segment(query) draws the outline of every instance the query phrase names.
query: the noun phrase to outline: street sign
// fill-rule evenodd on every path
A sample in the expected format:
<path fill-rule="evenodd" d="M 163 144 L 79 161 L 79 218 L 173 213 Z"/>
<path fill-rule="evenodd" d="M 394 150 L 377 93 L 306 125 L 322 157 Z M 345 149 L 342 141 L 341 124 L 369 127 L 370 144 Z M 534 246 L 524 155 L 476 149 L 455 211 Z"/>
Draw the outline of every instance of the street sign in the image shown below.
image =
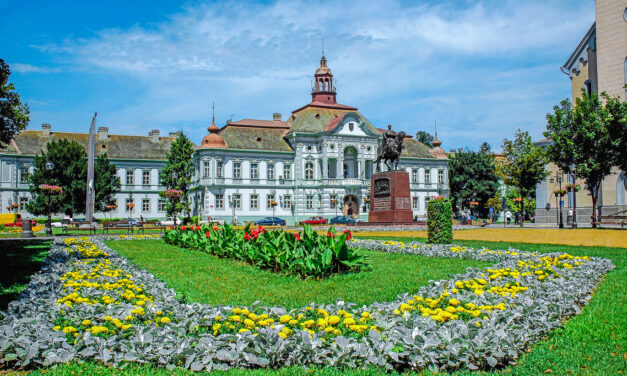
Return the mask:
<path fill-rule="evenodd" d="M 560 200 L 560 207 L 564 207 L 564 200 Z"/>

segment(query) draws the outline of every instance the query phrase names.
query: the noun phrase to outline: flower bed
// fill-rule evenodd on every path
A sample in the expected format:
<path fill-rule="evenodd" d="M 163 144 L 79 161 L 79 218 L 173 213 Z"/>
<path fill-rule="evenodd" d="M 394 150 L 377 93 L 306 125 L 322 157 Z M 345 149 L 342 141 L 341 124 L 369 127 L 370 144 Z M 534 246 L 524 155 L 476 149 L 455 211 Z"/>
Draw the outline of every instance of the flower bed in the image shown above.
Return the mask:
<path fill-rule="evenodd" d="M 320 235 L 308 225 L 304 225 L 304 230 L 298 233 L 293 233 L 280 230 L 268 231 L 261 226 L 255 228 L 248 225 L 243 230 L 237 230 L 228 224 L 221 227 L 214 227 L 204 226 L 173 228 L 166 232 L 164 238 L 167 243 L 181 247 L 209 253 L 221 257 L 237 259 L 248 263 L 258 268 L 272 270 L 273 272 L 296 275 L 302 278 L 314 277 L 319 278 L 346 272 L 357 272 L 364 269 L 368 266 L 364 257 L 358 254 L 347 246 L 346 241 L 352 239 L 350 229 L 338 234 L 332 227 L 325 235 Z"/>
<path fill-rule="evenodd" d="M 288 311 L 282 307 L 242 307 L 183 304 L 176 300 L 174 292 L 152 275 L 134 266 L 96 239 L 68 239 L 54 243 L 43 270 L 34 275 L 30 284 L 17 301 L 11 303 L 6 316 L 0 323 L 0 363 L 23 366 L 33 363 L 47 365 L 77 359 L 89 359 L 115 364 L 130 361 L 158 363 L 172 369 L 178 366 L 194 370 L 240 367 L 274 367 L 311 364 L 356 367 L 375 365 L 399 369 L 429 369 L 486 368 L 515 363 L 520 353 L 570 316 L 578 313 L 603 275 L 614 267 L 610 260 L 557 254 L 538 254 L 513 250 L 501 251 L 452 246 L 368 240 L 354 241 L 351 245 L 379 251 L 409 253 L 435 257 L 452 257 L 493 261 L 495 265 L 486 269 L 468 268 L 465 273 L 424 286 L 413 295 L 402 294 L 393 302 L 378 302 L 362 307 L 340 301 L 335 304 L 313 305 Z"/>

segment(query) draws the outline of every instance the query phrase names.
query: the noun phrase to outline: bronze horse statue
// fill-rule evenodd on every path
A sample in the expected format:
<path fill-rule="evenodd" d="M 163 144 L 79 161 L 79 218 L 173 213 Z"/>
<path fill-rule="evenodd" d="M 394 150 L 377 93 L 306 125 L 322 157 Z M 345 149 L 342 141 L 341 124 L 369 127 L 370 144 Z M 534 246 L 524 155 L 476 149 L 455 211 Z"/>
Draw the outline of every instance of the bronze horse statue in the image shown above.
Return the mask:
<path fill-rule="evenodd" d="M 376 172 L 380 172 L 380 166 L 381 160 L 387 166 L 389 170 L 397 170 L 400 157 L 403 147 L 403 141 L 406 134 L 403 130 L 397 133 L 395 138 L 385 139 L 385 146 L 381 148 L 375 161 L 376 167 Z M 394 169 L 392 167 L 388 162 L 394 163 Z"/>

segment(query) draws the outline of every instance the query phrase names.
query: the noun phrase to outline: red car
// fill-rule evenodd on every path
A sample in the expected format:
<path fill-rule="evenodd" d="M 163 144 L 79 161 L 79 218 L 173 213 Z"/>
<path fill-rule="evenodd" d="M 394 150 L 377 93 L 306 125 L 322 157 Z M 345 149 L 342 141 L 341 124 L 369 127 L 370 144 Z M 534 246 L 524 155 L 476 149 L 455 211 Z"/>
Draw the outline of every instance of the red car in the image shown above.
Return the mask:
<path fill-rule="evenodd" d="M 306 220 L 305 220 L 298 222 L 302 225 L 304 224 L 315 225 L 326 224 L 327 222 L 325 218 L 321 217 L 311 217 Z"/>

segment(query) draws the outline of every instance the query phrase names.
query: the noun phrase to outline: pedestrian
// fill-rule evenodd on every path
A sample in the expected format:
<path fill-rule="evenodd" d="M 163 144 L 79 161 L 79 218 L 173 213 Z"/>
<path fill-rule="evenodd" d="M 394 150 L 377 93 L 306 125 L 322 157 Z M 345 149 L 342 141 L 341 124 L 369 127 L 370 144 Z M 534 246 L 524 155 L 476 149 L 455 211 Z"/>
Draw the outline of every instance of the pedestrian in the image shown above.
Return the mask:
<path fill-rule="evenodd" d="M 508 226 L 511 222 L 511 219 L 512 215 L 511 211 L 507 210 L 505 214 L 505 216 L 507 224 Z"/>

